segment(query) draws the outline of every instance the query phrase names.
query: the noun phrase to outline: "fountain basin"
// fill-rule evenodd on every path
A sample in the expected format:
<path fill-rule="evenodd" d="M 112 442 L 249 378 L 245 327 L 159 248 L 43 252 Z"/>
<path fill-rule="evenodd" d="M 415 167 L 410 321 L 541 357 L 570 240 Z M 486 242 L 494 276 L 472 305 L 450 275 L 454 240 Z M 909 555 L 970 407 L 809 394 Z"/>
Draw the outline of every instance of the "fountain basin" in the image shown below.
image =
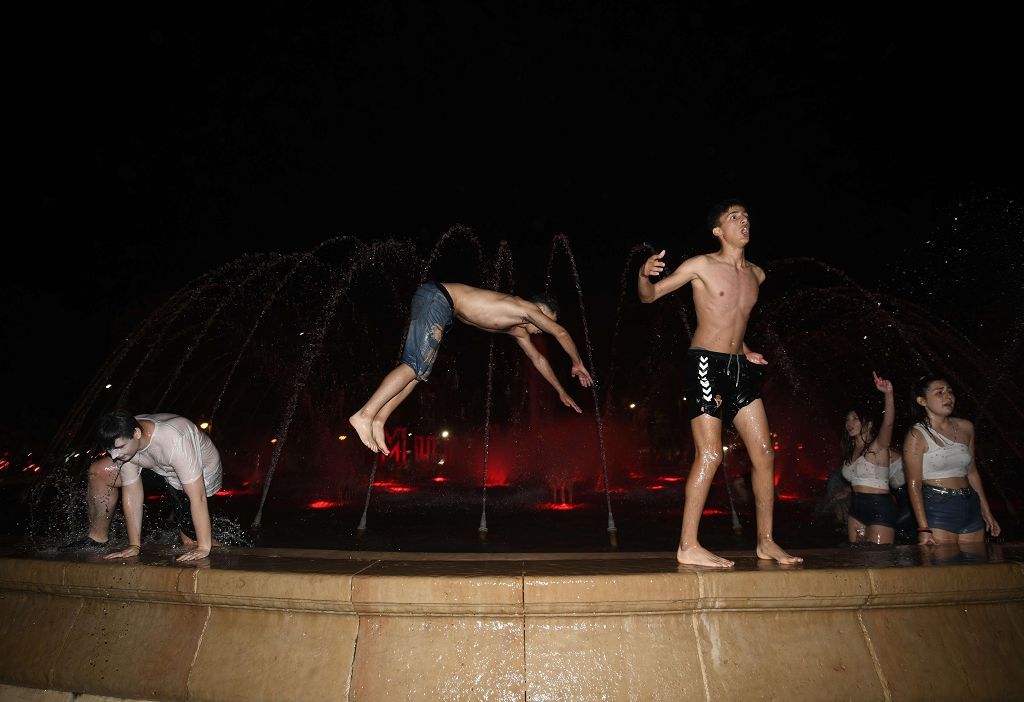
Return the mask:
<path fill-rule="evenodd" d="M 0 700 L 71 700 L 71 692 L 139 700 L 372 700 L 865 699 L 1010 699 L 1024 688 L 1024 544 L 1008 544 L 971 554 L 923 551 L 913 546 L 875 550 L 825 549 L 802 551 L 807 565 L 790 570 L 759 562 L 748 553 L 730 554 L 738 568 L 724 573 L 679 567 L 670 554 L 411 554 L 269 549 L 217 549 L 206 568 L 176 565 L 170 548 L 148 547 L 136 563 L 111 563 L 97 558 L 7 551 L 0 564 Z"/>

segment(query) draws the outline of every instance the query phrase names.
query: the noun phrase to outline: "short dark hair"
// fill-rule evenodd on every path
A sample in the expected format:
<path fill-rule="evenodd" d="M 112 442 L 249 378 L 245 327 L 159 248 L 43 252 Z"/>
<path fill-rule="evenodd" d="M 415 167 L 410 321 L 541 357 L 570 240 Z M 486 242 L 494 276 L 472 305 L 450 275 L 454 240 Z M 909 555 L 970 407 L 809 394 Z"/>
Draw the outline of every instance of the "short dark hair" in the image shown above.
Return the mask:
<path fill-rule="evenodd" d="M 127 412 L 118 410 L 103 414 L 97 421 L 95 434 L 98 447 L 106 452 L 113 448 L 117 438 L 131 438 L 136 428 L 142 428 L 134 416 Z"/>
<path fill-rule="evenodd" d="M 560 316 L 560 305 L 554 297 L 547 293 L 532 296 L 529 301 L 539 305 L 544 304 L 553 313 L 557 316 Z"/>
<path fill-rule="evenodd" d="M 707 225 L 709 232 L 713 232 L 713 230 L 721 225 L 720 219 L 731 207 L 738 206 L 746 208 L 745 204 L 738 199 L 732 198 L 719 201 L 709 209 L 707 217 Z"/>

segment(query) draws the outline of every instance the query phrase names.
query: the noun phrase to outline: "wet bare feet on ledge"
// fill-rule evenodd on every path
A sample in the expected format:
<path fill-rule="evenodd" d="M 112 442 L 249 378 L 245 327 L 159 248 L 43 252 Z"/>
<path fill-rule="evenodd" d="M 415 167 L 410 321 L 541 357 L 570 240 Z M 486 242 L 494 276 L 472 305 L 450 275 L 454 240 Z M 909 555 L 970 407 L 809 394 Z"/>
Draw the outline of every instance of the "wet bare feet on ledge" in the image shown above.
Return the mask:
<path fill-rule="evenodd" d="M 790 555 L 783 550 L 779 545 L 772 541 L 768 541 L 757 544 L 756 554 L 759 559 L 770 560 L 774 560 L 783 565 L 791 565 L 798 564 L 803 562 L 803 558 Z"/>
<path fill-rule="evenodd" d="M 361 417 L 358 412 L 349 418 L 349 422 L 356 431 L 362 443 L 368 448 L 376 453 L 379 450 L 373 441 L 371 430 L 371 420 Z"/>
<path fill-rule="evenodd" d="M 715 555 L 697 544 L 684 550 L 681 546 L 677 548 L 677 560 L 680 564 L 691 565 L 715 568 L 730 568 L 734 566 L 733 562 Z"/>

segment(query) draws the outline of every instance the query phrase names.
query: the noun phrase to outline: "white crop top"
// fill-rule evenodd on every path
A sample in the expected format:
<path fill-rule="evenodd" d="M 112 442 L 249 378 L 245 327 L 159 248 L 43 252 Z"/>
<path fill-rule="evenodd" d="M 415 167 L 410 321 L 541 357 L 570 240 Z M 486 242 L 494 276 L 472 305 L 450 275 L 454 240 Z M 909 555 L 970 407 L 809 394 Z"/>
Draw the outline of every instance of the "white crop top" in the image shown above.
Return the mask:
<path fill-rule="evenodd" d="M 930 430 L 921 423 L 916 423 L 913 428 L 920 432 L 928 445 L 928 449 L 923 456 L 923 480 L 931 480 L 966 476 L 972 459 L 970 448 L 965 444 L 953 441 L 934 431 Z"/>
<path fill-rule="evenodd" d="M 860 456 L 851 463 L 843 465 L 842 470 L 843 477 L 847 479 L 852 485 L 888 490 L 890 486 L 899 487 L 905 484 L 902 462 L 899 458 L 888 466 L 878 466 L 872 463 L 864 456 Z"/>

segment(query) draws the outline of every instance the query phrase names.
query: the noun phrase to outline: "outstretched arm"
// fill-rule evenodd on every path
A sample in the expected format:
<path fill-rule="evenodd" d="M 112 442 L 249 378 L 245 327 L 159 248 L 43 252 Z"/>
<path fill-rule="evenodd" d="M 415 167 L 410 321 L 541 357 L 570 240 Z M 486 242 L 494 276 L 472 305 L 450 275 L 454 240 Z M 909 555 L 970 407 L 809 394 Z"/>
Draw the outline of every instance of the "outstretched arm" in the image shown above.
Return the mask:
<path fill-rule="evenodd" d="M 534 305 L 524 302 L 524 318 L 542 331 L 553 336 L 566 352 L 572 363 L 571 376 L 577 378 L 583 387 L 590 387 L 593 383 L 590 373 L 584 365 L 579 355 L 576 347 L 571 337 L 565 329 L 547 316 Z M 527 333 L 523 331 L 523 335 L 515 334 L 521 345 L 524 337 L 530 347 L 535 349 L 529 341 Z"/>
<path fill-rule="evenodd" d="M 660 275 L 666 265 L 662 261 L 667 251 L 663 250 L 661 252 L 650 257 L 640 269 L 638 280 L 638 294 L 642 303 L 650 303 L 680 288 L 697 277 L 697 266 L 702 257 L 698 256 L 686 260 L 674 271 L 663 280 L 651 283 L 648 276 L 653 275 Z"/>
<path fill-rule="evenodd" d="M 560 400 L 568 407 L 572 408 L 578 413 L 583 413 L 580 408 L 565 391 L 558 381 L 556 375 L 545 357 L 533 346 L 528 334 L 524 332 L 521 336 L 517 335 L 516 340 L 520 347 L 538 371 L 552 386 L 558 392 Z"/>
<path fill-rule="evenodd" d="M 891 381 L 882 378 L 873 371 L 873 379 L 877 390 L 884 394 L 884 411 L 881 425 L 871 448 L 877 452 L 885 451 L 888 457 L 888 448 L 891 446 L 895 412 L 893 388 Z"/>

